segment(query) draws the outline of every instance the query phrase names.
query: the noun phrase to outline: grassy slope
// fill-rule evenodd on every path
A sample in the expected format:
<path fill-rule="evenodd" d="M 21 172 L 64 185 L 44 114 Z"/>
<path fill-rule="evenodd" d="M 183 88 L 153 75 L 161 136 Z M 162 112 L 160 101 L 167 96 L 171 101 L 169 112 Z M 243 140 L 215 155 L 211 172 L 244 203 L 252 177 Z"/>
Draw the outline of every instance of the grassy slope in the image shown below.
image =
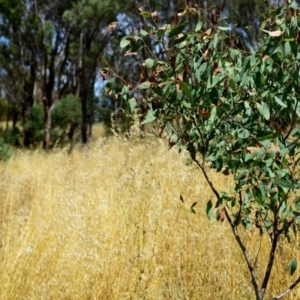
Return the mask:
<path fill-rule="evenodd" d="M 213 196 L 198 170 L 192 165 L 184 154 L 179 155 L 175 150 L 166 151 L 167 147 L 162 141 L 149 140 L 141 142 L 112 138 L 108 140 L 100 139 L 89 149 L 77 149 L 68 157 L 67 151 L 55 152 L 47 156 L 41 152 L 25 152 L 16 156 L 5 165 L 0 165 L 0 299 L 251 299 L 252 291 L 249 281 L 250 277 L 244 263 L 241 253 L 232 237 L 228 224 L 214 221 L 209 222 L 204 212 L 206 202 Z M 292 280 L 284 271 L 289 261 L 297 255 L 296 247 L 285 244 L 279 249 L 280 253 L 268 291 L 269 296 L 283 291 Z M 254 260 L 260 243 L 257 231 L 253 234 L 242 232 L 242 236 L 247 240 L 251 256 Z M 219 188 L 228 190 L 229 178 L 210 172 L 212 179 L 216 181 Z M 259 266 L 265 266 L 264 260 L 268 256 L 267 248 L 268 242 L 265 238 L 262 242 L 261 259 L 257 261 Z M 300 289 L 285 299 L 300 299 Z M 190 212 L 190 205 L 197 200 L 196 215 Z M 184 204 L 179 199 L 180 193 L 185 200 Z"/>

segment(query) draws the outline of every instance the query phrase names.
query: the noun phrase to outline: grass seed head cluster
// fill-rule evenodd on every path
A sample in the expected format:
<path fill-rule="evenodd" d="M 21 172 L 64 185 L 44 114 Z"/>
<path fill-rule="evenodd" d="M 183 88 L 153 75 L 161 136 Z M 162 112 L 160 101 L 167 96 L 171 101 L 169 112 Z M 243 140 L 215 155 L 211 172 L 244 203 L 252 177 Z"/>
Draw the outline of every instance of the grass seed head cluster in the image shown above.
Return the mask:
<path fill-rule="evenodd" d="M 49 155 L 39 152 L 23 152 L 16 155 L 5 164 L 0 165 L 0 299 L 175 299 L 252 299 L 252 293 L 249 275 L 241 253 L 236 244 L 226 222 L 208 221 L 205 212 L 205 204 L 213 195 L 200 173 L 184 153 L 179 155 L 175 149 L 167 150 L 167 145 L 162 140 L 147 138 L 140 140 L 138 134 L 125 139 L 117 136 L 108 139 L 100 138 L 89 148 L 77 148 L 68 156 L 68 151 L 55 150 Z M 296 246 L 284 244 L 280 248 L 269 290 L 268 296 L 282 291 L 293 280 L 284 271 L 290 259 L 297 255 Z M 259 245 L 259 232 L 241 232 L 249 247 L 251 257 L 255 260 Z M 230 189 L 230 178 L 211 171 L 210 176 L 220 189 L 226 190 Z M 263 270 L 268 253 L 268 239 L 263 237 L 258 265 Z M 300 294 L 297 289 L 286 299 L 296 299 Z M 195 202 L 196 214 L 191 213 L 190 207 Z M 179 201 L 181 194 L 185 202 Z"/>

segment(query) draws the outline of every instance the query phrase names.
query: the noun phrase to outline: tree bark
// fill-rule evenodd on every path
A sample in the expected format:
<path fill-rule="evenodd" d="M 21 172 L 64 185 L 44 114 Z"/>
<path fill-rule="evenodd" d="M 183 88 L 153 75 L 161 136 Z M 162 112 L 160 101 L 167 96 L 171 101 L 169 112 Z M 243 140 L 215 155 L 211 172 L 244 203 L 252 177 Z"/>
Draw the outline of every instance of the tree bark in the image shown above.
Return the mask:
<path fill-rule="evenodd" d="M 80 99 L 81 97 L 82 113 L 82 121 L 81 132 L 82 142 L 83 144 L 87 144 L 88 142 L 88 126 L 87 109 L 87 95 L 84 93 L 82 93 Z M 84 94 L 86 95 L 83 95 Z"/>
<path fill-rule="evenodd" d="M 44 130 L 43 145 L 43 149 L 47 152 L 49 151 L 50 147 L 50 141 L 52 122 L 52 111 L 54 107 L 54 102 L 51 106 L 45 105 L 44 106 Z"/>
<path fill-rule="evenodd" d="M 31 132 L 29 127 L 28 129 L 28 124 L 30 113 L 30 109 L 32 106 L 34 101 L 33 97 L 35 78 L 36 80 L 35 66 L 31 64 L 30 69 L 30 78 L 25 80 L 23 88 L 24 94 L 24 99 L 22 105 L 22 117 L 23 123 L 24 139 L 23 143 L 26 148 L 30 147 L 31 141 Z"/>

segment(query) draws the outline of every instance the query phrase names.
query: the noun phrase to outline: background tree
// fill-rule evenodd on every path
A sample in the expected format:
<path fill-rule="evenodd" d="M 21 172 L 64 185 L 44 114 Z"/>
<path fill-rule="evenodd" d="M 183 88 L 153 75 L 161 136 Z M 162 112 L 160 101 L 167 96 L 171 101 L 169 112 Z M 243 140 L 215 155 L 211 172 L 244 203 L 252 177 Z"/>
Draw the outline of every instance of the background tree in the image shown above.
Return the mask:
<path fill-rule="evenodd" d="M 30 132 L 28 128 L 28 123 L 30 107 L 33 105 L 34 84 L 36 79 L 36 63 L 32 41 L 34 41 L 34 26 L 32 23 L 32 14 L 29 13 L 25 14 L 24 7 L 21 2 L 17 1 L 10 2 L 2 0 L 0 3 L 1 19 L 0 28 L 2 37 L 1 46 L 1 51 L 2 77 L 5 76 L 4 83 L 6 97 L 12 102 L 13 101 L 17 102 L 20 106 L 21 113 L 24 132 L 24 145 L 27 147 L 30 143 Z M 15 8 L 11 10 L 11 4 Z"/>
<path fill-rule="evenodd" d="M 147 35 L 143 36 L 143 41 L 147 47 L 138 47 L 124 59 L 123 54 L 117 46 L 120 40 L 133 29 L 137 32 L 151 31 L 156 26 L 160 27 L 169 22 L 175 25 L 186 21 L 190 28 L 194 28 L 199 20 L 203 21 L 203 28 L 210 28 L 218 22 L 221 26 L 229 27 L 234 38 L 230 40 L 246 51 L 259 47 L 258 26 L 262 17 L 276 1 L 248 1 L 246 5 L 238 1 L 222 1 L 218 3 L 212 0 L 202 1 L 193 1 L 171 0 L 161 2 L 155 0 L 138 2 L 106 1 L 87 0 L 65 1 L 33 0 L 19 1 L 0 0 L 0 31 L 2 38 L 0 42 L 0 59 L 2 95 L 10 103 L 13 110 L 13 125 L 21 118 L 23 130 L 23 145 L 29 147 L 32 141 L 32 134 L 28 126 L 30 110 L 34 103 L 41 103 L 44 108 L 44 124 L 43 145 L 46 150 L 51 146 L 51 116 L 57 102 L 64 96 L 72 94 L 80 98 L 82 111 L 81 132 L 81 141 L 86 144 L 91 138 L 95 107 L 97 102 L 95 89 L 103 86 L 97 74 L 98 66 L 113 68 L 121 77 L 135 85 L 141 80 L 151 81 L 151 70 L 142 65 L 146 58 L 153 54 L 153 58 L 166 59 L 166 53 L 161 43 L 152 39 Z M 110 97 L 105 100 L 108 106 L 118 117 L 120 110 L 120 100 Z M 145 113 L 146 107 L 142 97 L 135 93 L 136 100 Z M 125 113 L 118 121 L 126 122 Z M 153 19 L 146 18 L 154 12 Z"/>

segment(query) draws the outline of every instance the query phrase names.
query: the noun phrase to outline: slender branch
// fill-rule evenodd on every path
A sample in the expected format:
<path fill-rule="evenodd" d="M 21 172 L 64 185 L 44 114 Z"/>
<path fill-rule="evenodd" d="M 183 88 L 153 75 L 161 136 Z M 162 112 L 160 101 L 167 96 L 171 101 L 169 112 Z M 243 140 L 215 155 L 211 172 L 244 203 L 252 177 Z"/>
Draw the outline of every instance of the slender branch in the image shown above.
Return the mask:
<path fill-rule="evenodd" d="M 268 213 L 263 219 L 262 217 L 263 224 L 265 225 L 263 225 L 266 229 L 266 230 L 271 242 L 272 242 L 273 237 L 272 236 L 272 232 L 271 234 L 267 228 L 269 227 L 266 225 L 267 218 L 268 220 L 268 222 L 272 222 L 268 216 Z"/>
<path fill-rule="evenodd" d="M 295 212 L 295 216 L 293 217 L 292 218 L 286 225 L 287 226 L 283 226 L 282 229 L 281 229 L 278 231 L 280 235 L 281 234 L 285 232 L 288 232 L 289 229 L 294 222 L 295 222 L 296 218 L 296 217 L 300 216 L 300 212 Z"/>
<path fill-rule="evenodd" d="M 289 137 L 294 128 L 296 121 L 296 115 L 295 111 L 297 110 L 298 104 L 298 100 L 299 102 L 298 98 L 297 101 L 296 105 L 295 110 L 293 113 L 292 120 L 292 124 L 291 124 L 289 129 L 288 130 L 288 131 L 283 138 L 284 141 L 286 141 Z M 283 132 L 282 135 L 284 134 Z"/>
<path fill-rule="evenodd" d="M 239 207 L 240 205 L 238 213 L 236 215 L 234 223 L 236 227 L 237 223 L 237 222 L 241 214 L 243 201 L 242 198 L 242 193 L 240 189 L 239 194 Z"/>
<path fill-rule="evenodd" d="M 206 147 L 203 134 L 201 130 L 199 128 L 194 117 L 190 114 L 190 116 L 191 120 L 194 125 L 200 136 L 203 147 L 202 160 L 202 164 L 204 164 L 206 155 L 206 149 L 207 151 Z"/>
<path fill-rule="evenodd" d="M 245 260 L 247 264 L 248 270 L 250 271 L 251 277 L 251 282 L 254 288 L 255 294 L 256 294 L 256 298 L 259 299 L 259 291 L 258 284 L 254 267 L 252 266 L 250 258 L 246 249 L 241 239 L 237 230 L 237 228 L 232 221 L 230 216 L 225 207 L 224 209 L 225 213 L 227 220 L 228 220 L 235 238 L 244 256 Z"/>
<path fill-rule="evenodd" d="M 254 267 L 252 266 L 250 258 L 246 249 L 241 239 L 237 230 L 237 228 L 231 218 L 226 208 L 224 206 L 224 212 L 232 230 L 234 236 L 243 254 L 249 271 L 251 275 L 251 282 L 254 288 L 255 294 L 256 294 L 256 298 L 259 299 L 259 289 Z M 211 189 L 216 196 L 218 200 L 222 200 L 220 195 L 211 181 L 203 165 L 194 157 L 191 158 L 194 160 L 201 170 L 203 174 Z"/>
<path fill-rule="evenodd" d="M 208 176 L 208 175 L 205 169 L 204 164 L 202 164 L 194 157 L 191 158 L 194 160 L 201 170 L 203 174 L 211 189 L 219 201 L 220 199 L 221 201 L 221 197 L 220 195 L 216 189 Z"/>
<path fill-rule="evenodd" d="M 287 147 L 290 147 L 297 143 L 300 139 L 300 137 L 298 138 L 288 145 Z"/>
<path fill-rule="evenodd" d="M 272 298 L 272 300 L 277 300 L 282 298 L 287 295 L 287 294 L 299 284 L 300 280 L 300 275 L 295 282 L 285 291 L 281 294 Z"/>
<path fill-rule="evenodd" d="M 272 244 L 269 256 L 269 259 L 265 274 L 261 288 L 261 289 L 259 293 L 260 295 L 260 299 L 263 299 L 269 280 L 271 273 L 272 268 L 274 264 L 275 254 L 277 247 L 278 241 L 281 234 L 292 225 L 295 219 L 293 218 L 288 222 L 287 227 L 285 227 L 280 230 L 278 228 L 278 212 L 283 202 L 282 200 L 276 209 L 275 207 L 274 214 L 273 235 Z M 288 191 L 287 195 L 290 192 Z M 284 196 L 283 201 L 285 198 Z"/>
<path fill-rule="evenodd" d="M 253 265 L 255 269 L 257 263 L 259 254 L 261 249 L 262 241 L 262 239 L 263 235 L 260 235 L 260 239 L 258 251 Z"/>
<path fill-rule="evenodd" d="M 273 225 L 274 231 L 271 248 L 270 251 L 269 258 L 265 274 L 261 288 L 259 292 L 260 299 L 263 299 L 269 280 L 274 262 L 276 249 L 277 249 L 277 245 L 280 234 L 278 230 L 278 211 L 279 210 L 275 209 L 274 214 L 274 223 Z"/>
<path fill-rule="evenodd" d="M 133 82 L 132 84 L 131 82 L 126 80 L 117 74 L 117 72 L 113 70 L 113 69 L 109 64 L 108 62 L 104 57 L 103 60 L 107 66 L 110 71 L 112 72 L 114 76 L 118 78 L 126 85 L 127 85 L 133 86 Z"/>

